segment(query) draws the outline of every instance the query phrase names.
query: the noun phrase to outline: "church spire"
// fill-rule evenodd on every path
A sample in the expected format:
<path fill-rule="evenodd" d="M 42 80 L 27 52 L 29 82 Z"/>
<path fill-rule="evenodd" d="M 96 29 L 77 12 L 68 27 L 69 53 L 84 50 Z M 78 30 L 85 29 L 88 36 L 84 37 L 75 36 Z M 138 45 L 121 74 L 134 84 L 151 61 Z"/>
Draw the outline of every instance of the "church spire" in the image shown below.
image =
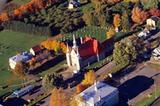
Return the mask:
<path fill-rule="evenodd" d="M 73 48 L 77 48 L 77 45 L 75 35 L 73 33 Z"/>
<path fill-rule="evenodd" d="M 67 42 L 67 48 L 66 52 L 69 53 L 69 47 Z"/>

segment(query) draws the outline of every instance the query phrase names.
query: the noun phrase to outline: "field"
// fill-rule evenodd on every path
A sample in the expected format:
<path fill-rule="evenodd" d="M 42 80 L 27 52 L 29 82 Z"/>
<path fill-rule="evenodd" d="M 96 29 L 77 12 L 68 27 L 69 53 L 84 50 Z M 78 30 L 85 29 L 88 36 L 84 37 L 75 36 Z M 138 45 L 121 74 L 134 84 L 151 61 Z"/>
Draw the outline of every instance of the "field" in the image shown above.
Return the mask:
<path fill-rule="evenodd" d="M 21 80 L 12 74 L 13 73 L 9 70 L 8 61 L 9 57 L 13 56 L 22 51 L 24 51 L 28 50 L 33 46 L 43 40 L 47 38 L 41 36 L 37 36 L 29 35 L 23 33 L 15 32 L 6 31 L 2 31 L 1 33 L 0 31 L 0 77 L 1 75 L 0 80 L 0 86 L 16 84 L 21 82 Z M 0 94 L 1 96 L 1 92 L 0 90 Z"/>
<path fill-rule="evenodd" d="M 12 1 L 18 4 L 25 4 L 29 2 L 30 1 L 32 0 L 14 0 Z"/>

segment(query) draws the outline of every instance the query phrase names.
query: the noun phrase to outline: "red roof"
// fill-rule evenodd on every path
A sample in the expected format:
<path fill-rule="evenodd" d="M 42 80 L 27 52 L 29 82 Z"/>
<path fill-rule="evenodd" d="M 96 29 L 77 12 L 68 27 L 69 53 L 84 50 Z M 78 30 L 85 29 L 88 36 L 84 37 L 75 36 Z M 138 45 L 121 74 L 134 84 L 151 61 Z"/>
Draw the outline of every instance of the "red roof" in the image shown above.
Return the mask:
<path fill-rule="evenodd" d="M 101 51 L 101 49 L 99 41 L 94 38 L 89 37 L 85 37 L 83 40 L 83 44 L 80 45 L 79 49 L 79 53 L 81 57 L 81 58 L 85 58 L 95 55 L 99 54 Z"/>
<path fill-rule="evenodd" d="M 36 53 L 40 52 L 41 50 L 42 52 L 42 48 L 38 45 L 37 45 L 33 47 L 32 46 L 32 50 Z"/>

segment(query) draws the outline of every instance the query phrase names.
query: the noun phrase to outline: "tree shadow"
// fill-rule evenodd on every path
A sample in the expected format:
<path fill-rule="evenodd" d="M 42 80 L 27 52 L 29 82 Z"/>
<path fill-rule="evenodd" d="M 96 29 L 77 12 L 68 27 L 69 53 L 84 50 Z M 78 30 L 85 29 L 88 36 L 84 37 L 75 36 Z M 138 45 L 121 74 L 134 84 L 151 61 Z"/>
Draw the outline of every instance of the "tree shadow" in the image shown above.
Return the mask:
<path fill-rule="evenodd" d="M 29 74 L 34 74 L 34 75 L 49 69 L 54 66 L 58 64 L 60 62 L 64 60 L 64 57 L 62 56 L 57 56 L 57 57 L 51 60 L 46 62 L 35 69 L 34 70 L 30 70 Z"/>
<path fill-rule="evenodd" d="M 129 100 L 130 100 L 137 96 L 138 95 L 142 92 L 148 89 L 154 82 L 155 81 L 151 78 L 149 78 L 145 76 L 137 76 L 133 78 L 129 80 L 128 80 L 118 87 L 119 91 L 119 97 L 120 101 L 119 106 L 127 106 L 128 99 Z"/>
<path fill-rule="evenodd" d="M 2 104 L 5 106 L 24 106 L 24 104 L 28 104 L 28 102 L 21 98 L 11 98 L 13 99 L 9 99 L 4 103 Z"/>

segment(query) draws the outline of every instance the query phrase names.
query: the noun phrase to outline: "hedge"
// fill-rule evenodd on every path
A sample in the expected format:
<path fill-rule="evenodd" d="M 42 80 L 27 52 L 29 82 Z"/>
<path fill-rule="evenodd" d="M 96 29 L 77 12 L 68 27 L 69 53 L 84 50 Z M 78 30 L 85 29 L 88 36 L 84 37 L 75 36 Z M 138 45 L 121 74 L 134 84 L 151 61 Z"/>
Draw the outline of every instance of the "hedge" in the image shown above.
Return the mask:
<path fill-rule="evenodd" d="M 52 31 L 50 27 L 46 26 L 37 26 L 33 24 L 27 24 L 23 22 L 19 21 L 11 21 L 7 22 L 2 25 L 4 29 L 8 30 L 21 32 L 30 34 L 35 35 L 47 36 L 52 35 Z"/>

